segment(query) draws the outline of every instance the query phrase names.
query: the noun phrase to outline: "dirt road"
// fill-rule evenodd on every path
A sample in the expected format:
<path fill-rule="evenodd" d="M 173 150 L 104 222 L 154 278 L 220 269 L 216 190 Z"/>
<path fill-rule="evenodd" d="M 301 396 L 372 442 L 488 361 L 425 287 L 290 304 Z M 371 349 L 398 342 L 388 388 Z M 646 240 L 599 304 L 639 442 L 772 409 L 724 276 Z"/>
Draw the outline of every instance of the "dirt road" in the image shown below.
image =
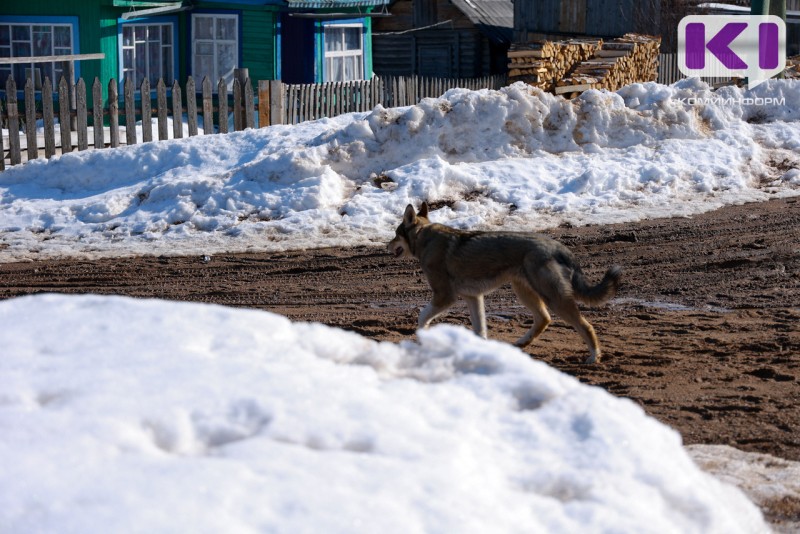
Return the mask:
<path fill-rule="evenodd" d="M 586 350 L 576 333 L 557 319 L 528 351 L 532 356 L 619 396 L 630 397 L 654 417 L 680 430 L 686 443 L 720 443 L 800 461 L 800 199 L 788 199 L 728 208 L 689 219 L 656 220 L 622 225 L 556 229 L 548 233 L 572 247 L 592 282 L 613 262 L 624 267 L 624 284 L 616 299 L 603 308 L 586 310 L 586 317 L 594 324 L 604 349 L 604 363 L 590 366 L 581 364 Z M 163 298 L 267 309 L 301 321 L 317 321 L 351 330 L 378 340 L 402 340 L 414 334 L 418 311 L 430 296 L 428 287 L 414 262 L 394 260 L 383 250 L 362 248 L 274 254 L 221 255 L 210 258 L 131 258 L 90 261 L 51 261 L 0 265 L 0 299 L 36 292 L 97 293 Z M 530 326 L 530 316 L 506 288 L 486 298 L 490 337 L 512 341 Z M 467 308 L 461 304 L 444 320 L 468 325 Z"/>

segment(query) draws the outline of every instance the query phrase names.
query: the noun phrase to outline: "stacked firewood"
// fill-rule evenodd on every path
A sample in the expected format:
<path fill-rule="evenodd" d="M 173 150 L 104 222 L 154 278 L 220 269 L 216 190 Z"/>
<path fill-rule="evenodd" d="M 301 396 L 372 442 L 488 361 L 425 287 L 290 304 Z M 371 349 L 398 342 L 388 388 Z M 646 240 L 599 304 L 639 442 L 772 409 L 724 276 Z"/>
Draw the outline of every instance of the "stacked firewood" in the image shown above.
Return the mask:
<path fill-rule="evenodd" d="M 556 82 L 555 93 L 573 95 L 591 89 L 604 89 L 615 91 L 627 84 L 638 82 L 653 81 L 657 79 L 658 59 L 661 38 L 637 34 L 627 34 L 622 37 L 605 42 L 592 58 L 577 64 L 571 72 Z"/>
<path fill-rule="evenodd" d="M 508 53 L 509 82 L 522 81 L 548 91 L 553 91 L 556 83 L 577 64 L 592 57 L 595 52 L 599 50 L 603 41 L 599 39 L 573 39 L 561 41 L 544 41 L 512 45 Z"/>
<path fill-rule="evenodd" d="M 784 72 L 784 77 L 790 79 L 800 79 L 800 55 L 787 58 L 787 64 L 786 68 Z"/>

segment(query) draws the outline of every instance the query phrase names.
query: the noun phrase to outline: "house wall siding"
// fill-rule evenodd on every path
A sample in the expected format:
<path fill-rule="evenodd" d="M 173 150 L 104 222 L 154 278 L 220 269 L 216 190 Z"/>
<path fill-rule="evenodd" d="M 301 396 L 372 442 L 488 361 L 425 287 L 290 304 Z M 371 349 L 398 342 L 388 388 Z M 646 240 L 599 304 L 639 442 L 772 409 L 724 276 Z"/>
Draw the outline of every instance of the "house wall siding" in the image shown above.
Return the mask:
<path fill-rule="evenodd" d="M 57 2 L 50 0 L 24 0 L 26 1 L 4 2 L 1 15 L 6 16 L 35 17 L 40 16 L 63 17 L 78 17 L 78 35 L 76 39 L 79 53 L 91 53 L 106 52 L 108 58 L 108 53 L 100 43 L 106 31 L 102 24 L 98 25 L 97 20 L 107 15 L 109 9 L 102 6 L 97 2 L 89 2 L 78 0 L 61 0 Z M 80 75 L 85 79 L 92 79 L 96 76 L 101 78 L 105 75 L 104 68 L 106 61 L 93 60 L 80 62 L 76 67 L 76 76 Z M 113 60 L 116 66 L 116 56 Z"/>
<path fill-rule="evenodd" d="M 264 80 L 276 78 L 276 58 L 275 41 L 276 17 L 273 11 L 244 11 L 242 25 L 242 66 L 248 68 L 251 80 Z"/>
<path fill-rule="evenodd" d="M 436 2 L 437 23 L 445 23 L 433 28 L 410 31 L 413 27 L 413 0 L 399 0 L 391 5 L 392 17 L 373 20 L 373 68 L 377 75 L 404 75 L 413 74 L 438 77 L 474 77 L 488 75 L 492 70 L 491 54 L 489 41 L 459 9 L 446 0 L 428 0 Z"/>
<path fill-rule="evenodd" d="M 660 0 L 649 0 L 638 2 L 631 0 L 528 0 L 514 2 L 514 41 L 521 42 L 529 40 L 532 34 L 557 34 L 561 33 L 603 36 L 618 36 L 627 32 L 652 30 L 653 25 L 657 27 Z M 642 18 L 644 14 L 643 10 L 647 11 L 646 21 Z"/>

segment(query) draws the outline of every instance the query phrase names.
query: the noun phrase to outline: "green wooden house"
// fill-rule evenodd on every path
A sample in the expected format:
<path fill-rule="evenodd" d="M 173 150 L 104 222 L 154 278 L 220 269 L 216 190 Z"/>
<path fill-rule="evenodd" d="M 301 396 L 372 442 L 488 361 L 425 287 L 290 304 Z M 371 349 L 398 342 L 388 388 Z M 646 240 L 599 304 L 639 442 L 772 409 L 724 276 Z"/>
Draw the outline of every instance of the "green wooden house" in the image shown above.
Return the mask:
<path fill-rule="evenodd" d="M 190 74 L 198 83 L 207 76 L 215 83 L 222 77 L 231 85 L 235 68 L 248 68 L 251 80 L 282 79 L 288 83 L 315 83 L 370 78 L 372 73 L 371 20 L 389 0 L 171 0 L 26 0 L 2 3 L 0 10 L 0 57 L 32 57 L 104 53 L 106 58 L 75 61 L 75 75 L 89 82 L 97 77 L 105 84 L 111 79 L 133 78 L 136 88 L 147 77 L 153 85 L 161 78 L 170 86 L 176 79 L 182 84 Z M 4 88 L 8 77 L 12 75 L 17 83 L 30 77 L 38 82 L 46 77 L 57 80 L 63 75 L 62 62 L 0 63 L 0 88 Z"/>

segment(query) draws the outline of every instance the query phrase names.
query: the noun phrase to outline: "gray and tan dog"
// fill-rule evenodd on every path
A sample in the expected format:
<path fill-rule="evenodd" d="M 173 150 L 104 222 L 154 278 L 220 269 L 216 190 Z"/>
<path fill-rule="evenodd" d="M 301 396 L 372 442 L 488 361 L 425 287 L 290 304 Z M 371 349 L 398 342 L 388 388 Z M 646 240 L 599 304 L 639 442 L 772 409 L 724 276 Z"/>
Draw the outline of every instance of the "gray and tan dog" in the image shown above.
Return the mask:
<path fill-rule="evenodd" d="M 576 301 L 594 305 L 602 304 L 614 295 L 620 283 L 621 269 L 617 266 L 610 267 L 599 284 L 589 286 L 576 260 L 566 246 L 546 236 L 530 233 L 462 231 L 428 221 L 428 203 L 423 203 L 418 213 L 408 204 L 394 239 L 387 245 L 395 257 L 417 258 L 433 292 L 432 300 L 419 315 L 419 328 L 426 328 L 432 320 L 447 310 L 461 297 L 467 302 L 474 331 L 486 339 L 487 331 L 483 296 L 509 282 L 519 299 L 534 315 L 533 327 L 514 344 L 521 347 L 527 346 L 548 327 L 551 321 L 547 307 L 576 329 L 588 346 L 590 354 L 585 363 L 596 363 L 601 357 L 598 341 L 593 328 L 581 314 Z"/>

